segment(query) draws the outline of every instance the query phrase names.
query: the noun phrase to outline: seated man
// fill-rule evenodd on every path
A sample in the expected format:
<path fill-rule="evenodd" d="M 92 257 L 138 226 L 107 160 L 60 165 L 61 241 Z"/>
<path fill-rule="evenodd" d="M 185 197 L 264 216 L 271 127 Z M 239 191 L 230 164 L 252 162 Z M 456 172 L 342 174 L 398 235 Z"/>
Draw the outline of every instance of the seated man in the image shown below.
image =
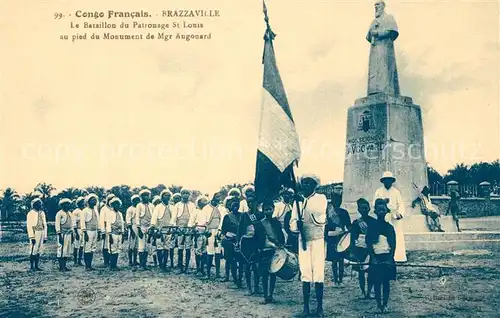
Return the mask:
<path fill-rule="evenodd" d="M 259 266 L 258 264 L 259 273 L 262 278 L 264 297 L 264 304 L 271 303 L 273 302 L 273 294 L 276 282 L 276 275 L 269 273 L 270 265 L 276 249 L 285 245 L 285 238 L 283 232 L 281 223 L 279 219 L 273 216 L 275 206 L 273 200 L 269 198 L 269 200 L 264 201 L 262 208 L 265 216 L 255 228 L 255 235 L 259 252 Z"/>
<path fill-rule="evenodd" d="M 435 232 L 444 232 L 441 226 L 440 221 L 440 215 L 439 210 L 436 206 L 432 204 L 430 197 L 430 189 L 425 185 L 421 192 L 421 196 L 420 196 L 412 202 L 412 207 L 415 208 L 416 204 L 420 203 L 422 213 L 426 216 L 426 222 L 428 227 L 430 231 Z"/>

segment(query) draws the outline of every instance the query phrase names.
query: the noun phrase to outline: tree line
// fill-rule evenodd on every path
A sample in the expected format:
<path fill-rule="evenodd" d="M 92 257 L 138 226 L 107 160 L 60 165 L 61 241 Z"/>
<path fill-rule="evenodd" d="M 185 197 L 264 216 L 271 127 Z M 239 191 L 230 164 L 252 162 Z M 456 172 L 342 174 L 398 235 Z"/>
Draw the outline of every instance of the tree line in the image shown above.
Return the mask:
<path fill-rule="evenodd" d="M 108 189 L 100 186 L 94 186 L 83 188 L 70 187 L 62 190 L 56 194 L 57 189 L 52 184 L 46 183 L 39 183 L 34 187 L 33 192 L 22 194 L 17 193 L 13 188 L 9 187 L 4 190 L 0 202 L 0 220 L 24 220 L 31 207 L 31 202 L 36 196 L 36 192 L 42 194 L 41 200 L 43 201 L 45 213 L 48 221 L 53 221 L 59 208 L 58 204 L 59 200 L 66 198 L 71 200 L 75 200 L 86 193 L 95 193 L 100 199 L 111 193 L 118 197 L 123 202 L 122 209 L 125 212 L 131 205 L 131 198 L 133 194 L 137 194 L 143 189 L 148 188 L 151 192 L 152 197 L 160 194 L 167 186 L 163 184 L 159 184 L 153 187 L 144 186 L 131 188 L 129 185 L 120 185 L 114 186 Z M 217 193 L 224 199 L 230 189 L 234 187 L 241 189 L 246 185 L 235 183 L 222 186 Z M 209 195 L 198 190 L 193 190 L 190 199 L 193 203 L 200 195 Z M 173 184 L 167 187 L 173 193 L 180 193 L 182 186 Z"/>

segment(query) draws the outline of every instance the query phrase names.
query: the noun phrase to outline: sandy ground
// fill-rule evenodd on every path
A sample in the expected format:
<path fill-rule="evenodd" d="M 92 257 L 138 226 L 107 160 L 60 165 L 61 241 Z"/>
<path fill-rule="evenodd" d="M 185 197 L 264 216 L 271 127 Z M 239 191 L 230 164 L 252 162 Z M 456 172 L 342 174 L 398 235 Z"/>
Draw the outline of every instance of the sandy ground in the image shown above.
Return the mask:
<path fill-rule="evenodd" d="M 191 275 L 164 274 L 155 269 L 145 272 L 133 272 L 125 266 L 126 255 L 122 254 L 119 264 L 123 270 L 115 273 L 101 267 L 93 272 L 85 272 L 83 268 L 70 265 L 73 270 L 68 273 L 57 272 L 54 243 L 49 243 L 46 247 L 41 266 L 45 271 L 35 273 L 26 271 L 29 266 L 25 243 L 4 243 L 0 244 L 0 317 L 155 317 L 294 317 L 302 310 L 301 283 L 296 280 L 289 282 L 278 280 L 275 296 L 277 303 L 269 305 L 261 305 L 261 297 L 245 296 L 246 290 L 236 290 L 232 282 L 226 283 L 211 281 L 203 281 Z M 383 315 L 377 315 L 375 301 L 361 299 L 357 284 L 357 277 L 350 277 L 351 270 L 347 268 L 343 287 L 335 288 L 328 282 L 325 289 L 325 313 L 327 317 L 418 317 L 498 317 L 500 313 L 500 247 L 489 250 L 464 250 L 447 253 L 437 252 L 409 252 L 409 262 L 415 264 L 437 264 L 457 267 L 443 271 L 441 276 L 437 269 L 398 267 L 398 280 L 392 283 L 392 291 L 389 304 L 389 312 Z M 100 253 L 93 258 L 97 267 L 102 266 L 102 259 Z M 329 282 L 331 276 L 328 263 L 327 277 Z M 316 308 L 313 300 L 310 308 Z"/>

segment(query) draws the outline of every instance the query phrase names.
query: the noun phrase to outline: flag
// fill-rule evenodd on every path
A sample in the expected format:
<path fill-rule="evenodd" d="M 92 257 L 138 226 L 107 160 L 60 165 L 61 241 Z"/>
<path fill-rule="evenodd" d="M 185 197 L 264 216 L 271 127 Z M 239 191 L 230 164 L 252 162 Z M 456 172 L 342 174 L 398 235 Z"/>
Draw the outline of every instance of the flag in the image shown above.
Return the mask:
<path fill-rule="evenodd" d="M 255 187 L 257 202 L 261 202 L 266 198 L 275 198 L 282 186 L 294 187 L 295 183 L 293 172 L 293 167 L 300 157 L 300 146 L 298 136 L 281 77 L 278 70 L 273 44 L 274 34 L 269 25 L 266 6 L 264 2 L 264 11 L 267 28 L 264 38 L 263 69 L 263 92 L 261 108 L 261 114 L 256 164 Z"/>

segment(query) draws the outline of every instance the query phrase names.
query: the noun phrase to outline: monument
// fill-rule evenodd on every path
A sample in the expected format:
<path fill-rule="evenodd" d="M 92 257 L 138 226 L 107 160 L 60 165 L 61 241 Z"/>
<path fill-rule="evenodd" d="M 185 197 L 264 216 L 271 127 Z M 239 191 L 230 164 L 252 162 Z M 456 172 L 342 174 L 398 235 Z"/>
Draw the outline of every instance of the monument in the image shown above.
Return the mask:
<path fill-rule="evenodd" d="M 401 192 L 405 206 L 405 232 L 416 232 L 427 231 L 424 219 L 421 215 L 412 221 L 412 214 L 420 215 L 420 211 L 412 209 L 412 201 L 419 196 L 420 191 L 428 182 L 424 146 L 422 118 L 420 106 L 413 104 L 411 97 L 401 96 L 395 54 L 394 43 L 399 35 L 398 27 L 393 16 L 385 12 L 385 3 L 378 0 L 375 4 L 375 18 L 370 26 L 366 39 L 370 45 L 367 96 L 356 100 L 353 107 L 348 108 L 346 142 L 346 152 L 344 168 L 343 201 L 346 207 L 352 214 L 356 209 L 356 200 L 362 197 L 371 202 L 377 188 L 381 187 L 380 178 L 385 171 L 391 171 L 396 178 L 395 187 Z"/>

